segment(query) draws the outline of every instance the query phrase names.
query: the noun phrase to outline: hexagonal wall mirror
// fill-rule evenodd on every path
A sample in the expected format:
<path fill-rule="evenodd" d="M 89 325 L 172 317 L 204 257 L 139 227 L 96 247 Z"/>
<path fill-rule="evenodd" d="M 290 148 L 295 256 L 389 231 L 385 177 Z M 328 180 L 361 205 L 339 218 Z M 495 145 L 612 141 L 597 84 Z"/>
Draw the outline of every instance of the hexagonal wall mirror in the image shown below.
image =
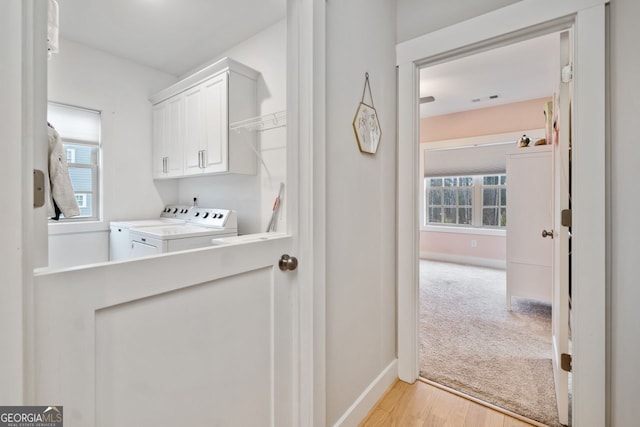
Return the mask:
<path fill-rule="evenodd" d="M 364 103 L 360 102 L 353 121 L 353 126 L 360 151 L 364 153 L 375 154 L 377 150 L 381 137 L 381 130 L 377 114 L 375 108 Z"/>

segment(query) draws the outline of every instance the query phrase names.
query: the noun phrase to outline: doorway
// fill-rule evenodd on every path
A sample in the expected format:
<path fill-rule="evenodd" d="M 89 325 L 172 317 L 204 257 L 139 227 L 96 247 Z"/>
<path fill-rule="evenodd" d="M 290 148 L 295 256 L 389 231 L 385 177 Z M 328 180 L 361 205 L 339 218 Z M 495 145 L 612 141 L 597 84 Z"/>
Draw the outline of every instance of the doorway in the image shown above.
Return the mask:
<path fill-rule="evenodd" d="M 544 264 L 551 263 L 552 239 L 543 240 L 535 229 L 522 233 L 522 225 L 540 221 L 546 227 L 552 223 L 550 209 L 531 217 L 529 212 L 517 211 L 518 201 L 529 190 L 516 188 L 521 180 L 514 174 L 512 184 L 505 167 L 511 154 L 532 156 L 539 151 L 544 153 L 548 172 L 524 177 L 535 182 L 543 180 L 550 185 L 542 195 L 549 207 L 552 199 L 551 182 L 551 133 L 547 131 L 545 116 L 551 116 L 551 106 L 559 85 L 560 53 L 560 34 L 555 32 L 425 67 L 420 70 L 420 116 L 421 189 L 416 195 L 420 213 L 419 303 L 420 307 L 420 376 L 516 414 L 553 426 L 559 426 L 552 362 L 551 297 L 551 265 L 542 265 L 544 284 L 533 284 L 535 292 L 504 304 L 509 289 L 522 280 L 512 278 L 518 266 L 507 262 L 507 242 L 517 238 L 528 248 L 543 245 Z M 530 147 L 519 147 L 519 141 L 526 134 Z M 506 269 L 508 264 L 512 270 L 508 289 Z M 509 228 L 515 237 L 507 240 Z M 507 198 L 508 185 L 511 196 Z"/>
<path fill-rule="evenodd" d="M 428 62 L 435 63 L 476 50 L 482 50 L 505 43 L 575 26 L 574 65 L 574 134 L 580 137 L 573 154 L 572 183 L 574 198 L 572 208 L 572 275 L 574 282 L 580 281 L 582 287 L 573 289 L 573 349 L 582 356 L 573 365 L 574 387 L 573 422 L 578 425 L 596 425 L 605 423 L 605 354 L 604 205 L 604 3 L 595 6 L 573 5 L 550 5 L 542 9 L 531 2 L 521 2 L 465 22 L 428 34 L 398 45 L 399 87 L 399 141 L 416 141 L 416 145 L 400 144 L 398 167 L 399 171 L 398 259 L 399 307 L 398 369 L 401 380 L 412 382 L 418 377 L 417 346 L 417 276 L 418 241 L 415 230 L 419 224 L 415 199 L 418 185 L 417 174 L 417 70 Z"/>

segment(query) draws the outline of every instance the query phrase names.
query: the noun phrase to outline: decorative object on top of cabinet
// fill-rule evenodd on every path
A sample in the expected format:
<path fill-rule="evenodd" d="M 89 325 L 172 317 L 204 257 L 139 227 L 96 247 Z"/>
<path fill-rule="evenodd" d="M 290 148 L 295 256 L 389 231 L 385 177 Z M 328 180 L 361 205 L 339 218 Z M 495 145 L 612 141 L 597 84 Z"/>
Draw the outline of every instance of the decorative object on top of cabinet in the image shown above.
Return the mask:
<path fill-rule="evenodd" d="M 528 147 L 530 142 L 530 138 L 526 136 L 526 134 L 519 139 L 518 143 L 519 147 Z"/>
<path fill-rule="evenodd" d="M 254 117 L 257 109 L 256 83 L 259 72 L 229 58 L 224 58 L 150 97 L 154 110 L 153 172 L 154 178 L 170 178 L 208 174 L 229 173 L 256 174 L 256 161 L 251 148 L 254 144 L 255 133 L 229 133 L 229 123 Z"/>
<path fill-rule="evenodd" d="M 241 132 L 242 130 L 251 131 L 264 131 L 286 126 L 286 112 L 285 110 L 274 113 L 272 113 L 239 121 L 234 123 L 231 123 L 229 127 L 231 131 Z"/>

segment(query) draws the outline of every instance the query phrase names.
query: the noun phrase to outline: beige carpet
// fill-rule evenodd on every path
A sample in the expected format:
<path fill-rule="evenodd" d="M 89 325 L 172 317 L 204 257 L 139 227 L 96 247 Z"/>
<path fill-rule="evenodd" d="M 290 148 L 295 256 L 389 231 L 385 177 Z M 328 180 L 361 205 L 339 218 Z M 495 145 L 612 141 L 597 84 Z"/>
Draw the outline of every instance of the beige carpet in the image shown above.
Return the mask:
<path fill-rule="evenodd" d="M 511 313 L 505 309 L 505 271 L 494 269 L 420 260 L 420 345 L 421 376 L 550 426 L 559 426 L 551 363 L 551 305 L 540 302 L 514 298 Z"/>

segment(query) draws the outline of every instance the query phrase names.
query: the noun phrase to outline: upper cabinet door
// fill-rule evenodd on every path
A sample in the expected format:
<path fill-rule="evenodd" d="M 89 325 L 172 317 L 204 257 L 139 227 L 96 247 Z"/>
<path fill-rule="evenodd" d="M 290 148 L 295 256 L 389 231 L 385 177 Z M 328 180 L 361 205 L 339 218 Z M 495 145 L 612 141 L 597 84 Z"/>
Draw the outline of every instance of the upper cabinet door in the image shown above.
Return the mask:
<path fill-rule="evenodd" d="M 183 153 L 184 133 L 185 129 L 184 122 L 184 98 L 179 96 L 168 100 L 168 125 L 166 131 L 168 138 L 165 138 L 165 152 L 168 158 L 166 168 L 168 177 L 174 177 L 181 176 L 183 172 Z"/>
<path fill-rule="evenodd" d="M 182 175 L 183 165 L 184 114 L 183 107 L 184 102 L 182 97 L 174 97 L 158 104 L 153 107 L 153 167 L 152 169 L 154 178 L 170 178 Z"/>
<path fill-rule="evenodd" d="M 184 96 L 185 100 L 185 132 L 184 155 L 184 174 L 189 175 L 209 173 L 224 172 L 228 171 L 228 125 L 227 102 L 227 73 L 222 73 L 187 91 Z"/>
<path fill-rule="evenodd" d="M 203 165 L 202 156 L 202 151 L 205 143 L 203 93 L 201 84 L 187 91 L 184 95 L 184 121 L 185 129 L 184 148 L 183 152 L 184 158 L 184 175 L 188 175 L 201 174 Z"/>
<path fill-rule="evenodd" d="M 205 134 L 202 157 L 203 169 L 203 173 L 211 173 L 228 171 L 228 122 L 228 73 L 224 73 L 211 79 L 202 85 L 202 91 L 204 110 L 204 130 Z"/>
<path fill-rule="evenodd" d="M 166 101 L 153 106 L 153 152 L 152 156 L 153 160 L 152 170 L 154 178 L 166 178 L 166 155 L 164 148 L 166 145 L 165 141 L 168 137 L 168 133 L 167 129 L 168 125 L 168 102 Z"/>

